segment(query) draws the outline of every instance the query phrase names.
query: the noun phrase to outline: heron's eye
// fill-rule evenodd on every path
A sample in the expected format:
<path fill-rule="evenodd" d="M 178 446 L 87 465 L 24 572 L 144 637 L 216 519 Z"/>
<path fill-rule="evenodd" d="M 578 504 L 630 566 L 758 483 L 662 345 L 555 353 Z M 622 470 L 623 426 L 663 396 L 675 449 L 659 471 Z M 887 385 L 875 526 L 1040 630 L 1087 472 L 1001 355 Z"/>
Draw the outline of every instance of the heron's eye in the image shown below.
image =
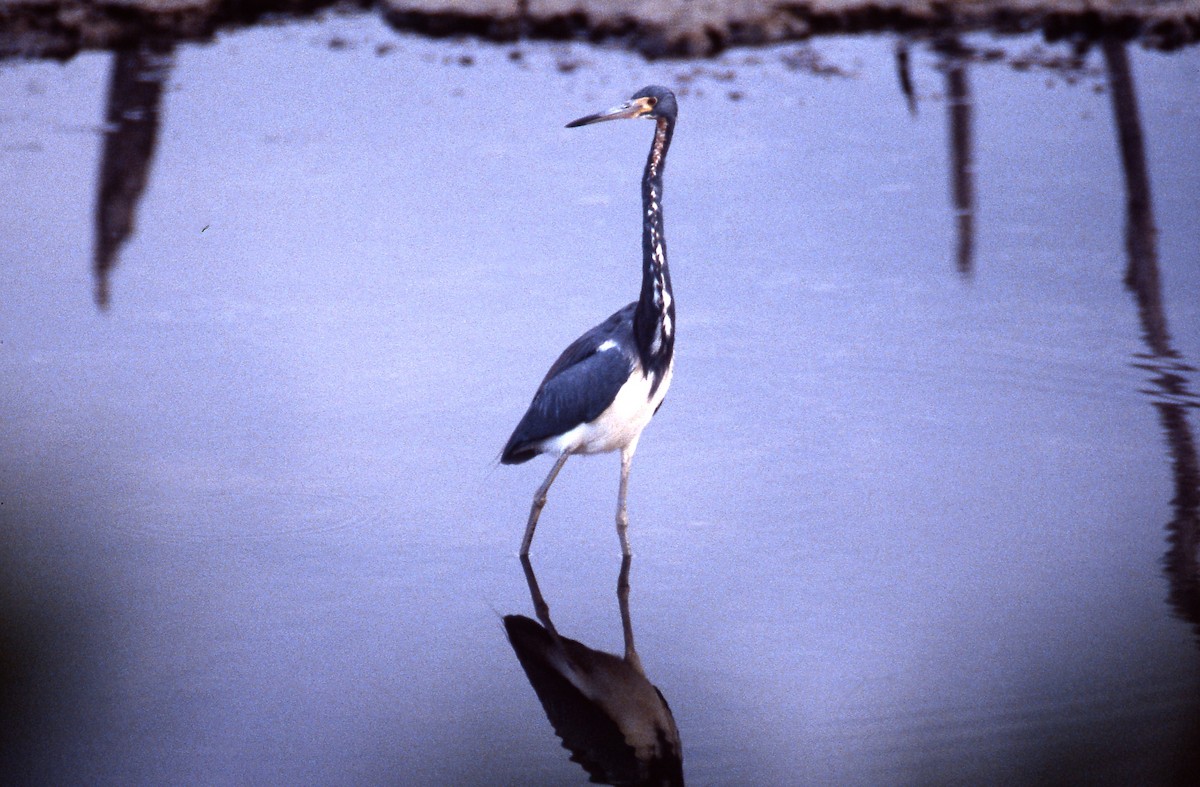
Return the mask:
<path fill-rule="evenodd" d="M 657 104 L 657 99 L 654 97 L 647 97 L 646 101 L 647 101 L 648 106 L 652 107 Z"/>

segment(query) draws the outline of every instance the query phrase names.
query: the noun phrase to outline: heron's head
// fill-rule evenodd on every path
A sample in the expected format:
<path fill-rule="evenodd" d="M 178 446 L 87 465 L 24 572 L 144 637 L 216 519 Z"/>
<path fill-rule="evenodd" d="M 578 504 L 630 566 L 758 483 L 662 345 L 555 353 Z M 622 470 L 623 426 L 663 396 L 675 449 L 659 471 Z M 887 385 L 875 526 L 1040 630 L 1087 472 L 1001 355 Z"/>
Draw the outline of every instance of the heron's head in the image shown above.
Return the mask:
<path fill-rule="evenodd" d="M 668 118 L 673 120 L 677 114 L 677 106 L 675 96 L 669 89 L 659 86 L 648 86 L 637 93 L 631 99 L 620 105 L 599 113 L 583 117 L 568 123 L 566 127 L 575 127 L 608 120 L 632 118 Z"/>

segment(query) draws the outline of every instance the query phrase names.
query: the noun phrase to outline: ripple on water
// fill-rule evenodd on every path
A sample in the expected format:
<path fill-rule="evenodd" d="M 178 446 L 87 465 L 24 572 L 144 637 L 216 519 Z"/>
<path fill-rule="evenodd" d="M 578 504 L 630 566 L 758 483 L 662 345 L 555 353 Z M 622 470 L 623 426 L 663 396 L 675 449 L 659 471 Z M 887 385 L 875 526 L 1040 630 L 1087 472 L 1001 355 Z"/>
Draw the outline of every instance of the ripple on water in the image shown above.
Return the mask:
<path fill-rule="evenodd" d="M 1004 701 L 966 705 L 942 705 L 932 702 L 896 706 L 880 712 L 831 720 L 831 725 L 861 741 L 870 741 L 868 761 L 885 764 L 883 770 L 894 774 L 896 768 L 927 774 L 949 764 L 961 775 L 964 762 L 1006 763 L 1014 769 L 1037 762 L 1052 769 L 1042 776 L 1051 776 L 1055 767 L 1063 768 L 1062 776 L 1080 775 L 1065 773 L 1079 764 L 1057 759 L 1083 745 L 1095 746 L 1094 736 L 1096 729 L 1129 730 L 1166 718 L 1178 719 L 1177 740 L 1185 741 L 1191 732 L 1188 713 L 1194 704 L 1189 681 L 1148 681 L 1108 687 L 1104 692 L 1053 691 Z M 1111 766 L 1134 753 L 1120 750 L 1129 741 L 1112 739 Z"/>
<path fill-rule="evenodd" d="M 118 515 L 117 529 L 133 534 L 153 537 L 166 542 L 218 543 L 285 541 L 293 538 L 368 530 L 383 521 L 384 506 L 371 496 L 329 490 L 261 489 L 203 490 L 191 496 L 167 497 L 132 504 Z"/>

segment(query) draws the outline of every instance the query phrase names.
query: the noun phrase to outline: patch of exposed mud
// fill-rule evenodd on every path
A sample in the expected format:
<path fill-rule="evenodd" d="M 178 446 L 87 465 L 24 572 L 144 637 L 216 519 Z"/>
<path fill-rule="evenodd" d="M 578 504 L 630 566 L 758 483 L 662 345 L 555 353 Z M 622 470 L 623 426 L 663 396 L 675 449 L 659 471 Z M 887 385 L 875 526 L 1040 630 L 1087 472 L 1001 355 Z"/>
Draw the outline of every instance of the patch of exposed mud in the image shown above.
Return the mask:
<path fill-rule="evenodd" d="M 985 30 L 1003 33 L 1042 32 L 1047 40 L 1095 41 L 1106 36 L 1135 41 L 1156 49 L 1172 49 L 1200 41 L 1200 0 L 964 0 L 960 2 L 931 2 L 927 0 L 811 0 L 805 3 L 782 0 L 742 0 L 699 2 L 664 0 L 631 4 L 609 0 L 377 0 L 167 0 L 0 0 L 0 57 L 68 58 L 85 49 L 122 49 L 152 41 L 206 40 L 219 30 L 317 14 L 375 10 L 396 29 L 432 36 L 468 36 L 497 41 L 531 39 L 592 41 L 627 47 L 647 57 L 708 58 L 729 48 L 797 41 L 823 34 L 900 31 L 920 37 Z"/>

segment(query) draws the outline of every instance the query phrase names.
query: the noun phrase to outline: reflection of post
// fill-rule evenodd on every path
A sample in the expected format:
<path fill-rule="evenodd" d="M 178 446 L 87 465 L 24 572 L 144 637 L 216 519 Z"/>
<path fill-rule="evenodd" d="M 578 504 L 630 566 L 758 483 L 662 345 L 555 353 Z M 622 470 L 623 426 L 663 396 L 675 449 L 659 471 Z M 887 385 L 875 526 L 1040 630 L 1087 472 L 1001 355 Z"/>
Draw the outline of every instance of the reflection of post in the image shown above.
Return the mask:
<path fill-rule="evenodd" d="M 1200 464 L 1198 464 L 1196 447 L 1184 407 L 1178 404 L 1159 401 L 1154 403 L 1167 438 L 1172 462 L 1172 473 L 1175 485 L 1175 495 L 1172 500 L 1174 518 L 1167 526 L 1169 547 L 1164 559 L 1164 568 L 1169 580 L 1168 600 L 1178 615 L 1191 623 L 1200 645 Z"/>
<path fill-rule="evenodd" d="M 1126 283 L 1136 300 L 1148 353 L 1140 357 L 1138 366 L 1151 372 L 1154 389 L 1149 391 L 1167 439 L 1175 483 L 1174 518 L 1167 526 L 1169 546 L 1164 563 L 1170 586 L 1169 600 L 1176 613 L 1190 622 L 1200 639 L 1200 465 L 1186 410 L 1198 406 L 1198 399 L 1189 392 L 1184 374 L 1195 370 L 1180 361 L 1179 353 L 1172 347 L 1163 305 L 1157 255 L 1156 234 L 1145 150 L 1132 75 L 1124 43 L 1108 37 L 1103 43 L 1127 194 L 1126 246 L 1128 257 Z"/>
<path fill-rule="evenodd" d="M 908 109 L 911 115 L 917 115 L 917 102 L 914 87 L 911 76 L 911 68 L 908 41 L 900 38 L 895 45 L 895 58 L 897 75 L 902 93 L 905 98 Z"/>
<path fill-rule="evenodd" d="M 678 731 L 667 702 L 645 675 L 634 645 L 628 602 L 631 557 L 625 556 L 618 581 L 618 596 L 625 642 L 624 659 L 561 636 L 555 628 L 527 556 L 520 558 L 539 623 L 520 615 L 507 615 L 503 622 L 510 642 L 557 735 L 595 783 L 616 784 L 683 785 L 681 745 Z"/>
<path fill-rule="evenodd" d="M 156 143 L 163 86 L 169 76 L 173 61 L 173 44 L 156 46 L 148 45 L 115 53 L 108 91 L 104 142 L 95 215 L 96 235 L 93 265 L 96 281 L 95 300 L 100 307 L 106 307 L 109 299 L 108 275 L 115 264 L 118 251 L 133 230 L 136 207 L 147 181 L 150 163 Z"/>
<path fill-rule="evenodd" d="M 1156 242 L 1156 235 L 1144 143 L 1132 77 L 1125 45 L 1119 41 L 1107 37 L 1103 43 L 1127 194 L 1126 244 L 1128 259 L 1126 282 L 1137 298 L 1145 339 L 1154 355 L 1173 358 L 1176 354 L 1171 348 L 1161 301 Z"/>
<path fill-rule="evenodd" d="M 950 142 L 953 179 L 953 196 L 957 221 L 958 240 L 956 260 L 959 273 L 971 274 L 973 264 L 974 238 L 974 167 L 972 143 L 972 107 L 966 71 L 966 53 L 957 39 L 951 39 L 938 45 L 946 59 L 944 65 L 949 106 Z"/>

